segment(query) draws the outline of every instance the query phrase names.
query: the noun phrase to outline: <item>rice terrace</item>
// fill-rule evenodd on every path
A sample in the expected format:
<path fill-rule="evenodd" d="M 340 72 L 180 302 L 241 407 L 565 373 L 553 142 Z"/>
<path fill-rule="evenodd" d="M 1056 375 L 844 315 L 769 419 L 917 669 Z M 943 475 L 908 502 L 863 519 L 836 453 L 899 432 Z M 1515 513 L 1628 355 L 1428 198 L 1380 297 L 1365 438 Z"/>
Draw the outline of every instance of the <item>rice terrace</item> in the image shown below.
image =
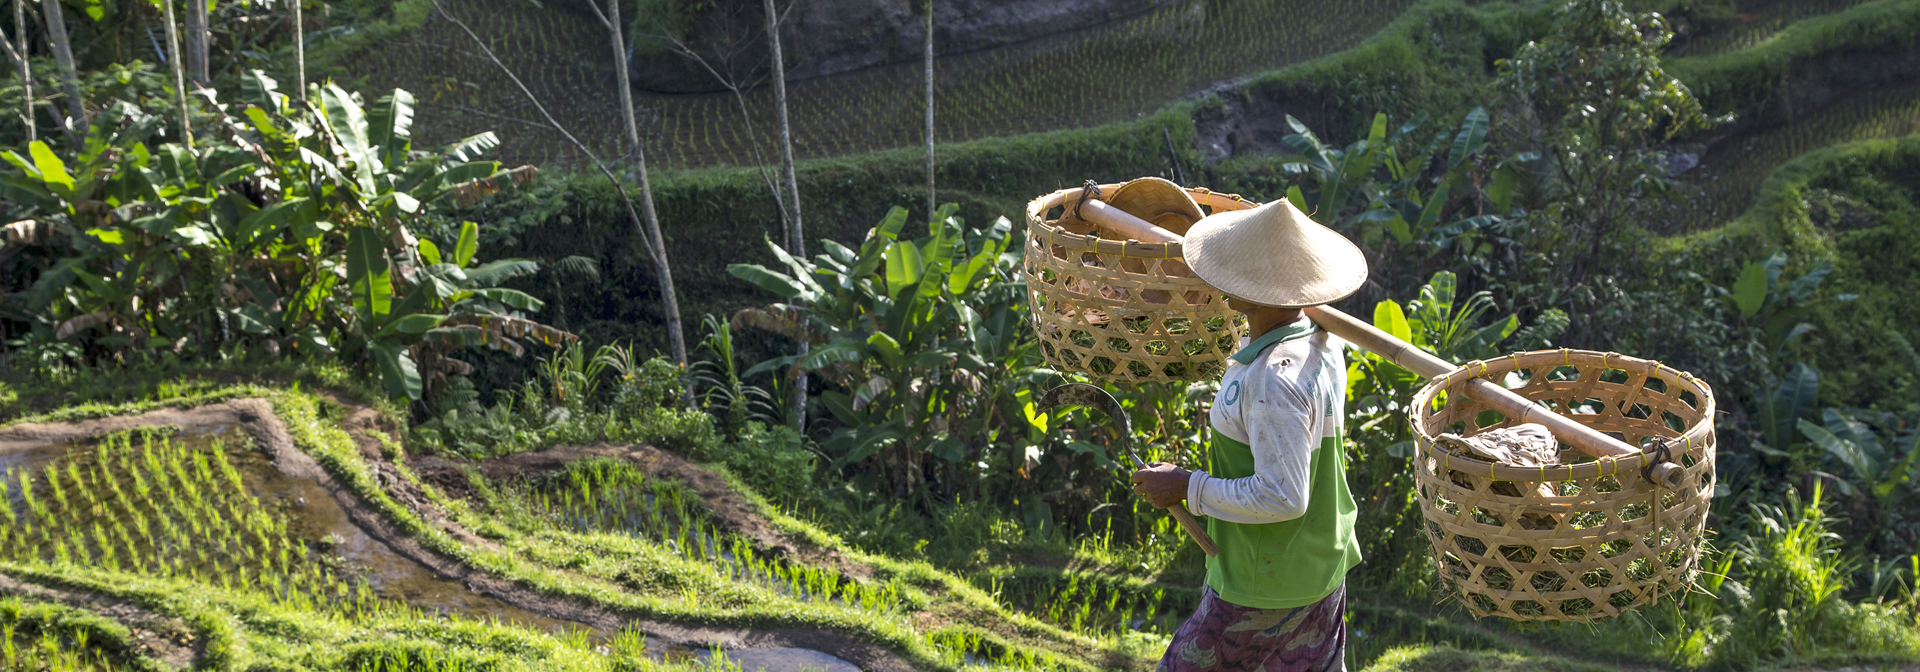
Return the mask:
<path fill-rule="evenodd" d="M 0 522 L 0 670 L 609 671 L 1287 670 L 1920 672 L 1920 224 L 1920 0 L 312 0 L 233 2 L 6 0 L 0 8 Z"/>

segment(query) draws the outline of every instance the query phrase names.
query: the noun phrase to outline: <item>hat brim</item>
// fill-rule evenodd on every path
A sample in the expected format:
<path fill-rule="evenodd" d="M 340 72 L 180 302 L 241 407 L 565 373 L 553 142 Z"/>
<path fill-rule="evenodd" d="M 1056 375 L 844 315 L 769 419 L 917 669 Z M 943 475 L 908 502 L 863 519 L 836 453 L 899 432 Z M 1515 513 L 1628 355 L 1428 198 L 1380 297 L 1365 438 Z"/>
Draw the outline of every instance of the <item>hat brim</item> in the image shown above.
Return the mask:
<path fill-rule="evenodd" d="M 1187 233 L 1183 247 L 1185 262 L 1198 277 L 1227 295 L 1260 305 L 1294 308 L 1326 304 L 1348 297 L 1364 285 L 1369 273 L 1364 253 L 1343 235 L 1314 222 L 1285 199 L 1251 209 L 1218 213 L 1200 220 Z"/>

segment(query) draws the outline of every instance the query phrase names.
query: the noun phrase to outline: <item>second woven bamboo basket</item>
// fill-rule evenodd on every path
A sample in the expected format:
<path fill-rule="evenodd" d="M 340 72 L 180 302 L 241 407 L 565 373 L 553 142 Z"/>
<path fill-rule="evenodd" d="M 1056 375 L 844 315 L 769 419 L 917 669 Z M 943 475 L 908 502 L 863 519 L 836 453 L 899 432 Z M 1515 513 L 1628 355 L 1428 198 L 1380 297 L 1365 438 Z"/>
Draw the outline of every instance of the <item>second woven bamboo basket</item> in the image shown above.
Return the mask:
<path fill-rule="evenodd" d="M 1692 585 L 1696 574 L 1701 540 L 1715 481 L 1714 399 L 1710 387 L 1689 374 L 1649 361 L 1616 354 L 1573 350 L 1534 351 L 1467 365 L 1431 382 L 1414 397 L 1412 425 L 1419 447 L 1414 461 L 1417 495 L 1437 569 L 1471 613 L 1521 620 L 1587 621 L 1614 616 Z M 1644 449 L 1642 453 L 1619 459 L 1594 459 L 1563 449 L 1560 466 L 1507 467 L 1453 454 L 1433 442 L 1442 432 L 1468 436 L 1512 423 L 1460 392 L 1471 377 L 1518 385 L 1513 391 L 1553 411 Z M 1642 467 L 1664 460 L 1680 465 L 1684 475 L 1678 488 L 1659 487 L 1642 477 Z"/>

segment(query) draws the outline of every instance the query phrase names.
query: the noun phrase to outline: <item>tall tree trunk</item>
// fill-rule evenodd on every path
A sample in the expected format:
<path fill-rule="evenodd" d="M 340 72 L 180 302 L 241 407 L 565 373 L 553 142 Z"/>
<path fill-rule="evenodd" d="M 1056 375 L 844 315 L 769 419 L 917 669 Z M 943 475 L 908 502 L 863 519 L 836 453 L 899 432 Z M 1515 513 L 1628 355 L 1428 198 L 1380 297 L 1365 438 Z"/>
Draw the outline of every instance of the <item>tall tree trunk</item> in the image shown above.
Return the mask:
<path fill-rule="evenodd" d="M 632 225 L 640 236 L 652 264 L 666 304 L 665 311 L 672 354 L 676 362 L 684 366 L 688 360 L 678 306 L 663 239 L 658 236 L 657 217 L 652 214 L 651 198 L 647 200 L 648 219 L 653 220 L 651 241 L 634 206 L 633 201 L 623 185 L 607 165 L 556 120 L 524 84 L 465 23 L 446 10 L 439 0 L 431 0 L 436 11 L 465 32 L 485 56 L 509 78 L 553 129 L 564 137 L 589 159 L 612 184 L 623 200 Z M 642 177 L 643 188 L 649 187 L 643 172 Z"/>
<path fill-rule="evenodd" d="M 304 58 L 304 32 L 302 8 L 302 0 L 292 0 L 292 14 L 296 63 L 296 88 L 295 96 L 296 100 L 304 101 L 306 78 Z"/>
<path fill-rule="evenodd" d="M 618 0 L 607 0 L 607 11 L 603 14 L 595 3 L 588 3 L 609 33 L 616 74 L 616 86 L 631 151 L 635 159 L 641 193 L 641 208 L 647 231 L 642 237 L 644 243 L 650 237 L 651 253 L 656 260 L 656 269 L 662 279 L 661 284 L 669 320 L 673 351 L 676 362 L 685 366 L 688 362 L 686 350 L 681 330 L 677 293 L 671 278 L 667 254 L 657 212 L 651 193 L 650 180 L 644 153 L 644 148 L 637 130 L 626 58 L 628 53 L 623 33 Z"/>
<path fill-rule="evenodd" d="M 783 173 L 788 192 L 786 217 L 788 226 L 788 253 L 804 259 L 805 251 L 801 211 L 793 156 L 784 77 L 784 62 L 779 33 L 779 16 L 772 0 L 764 0 L 769 44 L 772 60 L 776 115 Z M 804 372 L 795 367 L 799 374 L 791 377 L 790 405 L 793 410 L 792 421 L 796 430 L 804 431 L 806 424 L 807 379 Z M 804 334 L 798 345 L 797 354 L 803 358 L 809 354 L 810 344 Z"/>
<path fill-rule="evenodd" d="M 162 0 L 164 18 L 167 25 L 167 46 L 169 53 L 168 57 L 174 76 L 175 97 L 181 140 L 187 147 L 192 148 L 191 130 L 184 75 L 185 68 L 181 52 L 173 8 L 173 0 Z"/>
<path fill-rule="evenodd" d="M 42 14 L 51 47 L 61 79 L 63 92 L 67 99 L 70 117 L 65 124 L 71 140 L 78 143 L 76 128 L 84 128 L 91 124 L 85 112 L 61 4 L 58 0 L 42 0 Z"/>
<path fill-rule="evenodd" d="M 937 207 L 937 197 L 935 191 L 934 80 L 934 13 L 932 0 L 928 0 L 926 6 L 925 72 L 926 86 L 926 135 L 928 198 L 928 215 L 930 221 Z"/>
<path fill-rule="evenodd" d="M 641 179 L 645 209 L 648 213 L 652 211 L 650 191 L 647 187 L 643 151 L 637 129 L 628 72 L 627 51 L 621 25 L 621 16 L 619 10 L 619 0 L 607 0 L 609 17 L 605 21 L 611 37 L 617 82 L 617 90 L 630 146 L 640 164 Z M 650 213 L 649 220 L 653 219 Z"/>
<path fill-rule="evenodd" d="M 210 85 L 208 70 L 210 36 L 208 32 L 207 0 L 184 0 L 187 10 L 185 19 L 186 43 L 186 56 L 185 63 L 189 78 L 198 87 L 206 87 Z"/>
<path fill-rule="evenodd" d="M 36 126 L 32 114 L 33 98 L 31 68 L 29 60 L 30 46 L 26 30 L 24 6 L 27 0 L 14 0 L 14 16 L 15 36 L 19 43 L 18 53 L 19 57 L 18 69 L 23 88 L 23 121 L 26 126 L 27 138 L 30 143 L 36 140 Z"/>

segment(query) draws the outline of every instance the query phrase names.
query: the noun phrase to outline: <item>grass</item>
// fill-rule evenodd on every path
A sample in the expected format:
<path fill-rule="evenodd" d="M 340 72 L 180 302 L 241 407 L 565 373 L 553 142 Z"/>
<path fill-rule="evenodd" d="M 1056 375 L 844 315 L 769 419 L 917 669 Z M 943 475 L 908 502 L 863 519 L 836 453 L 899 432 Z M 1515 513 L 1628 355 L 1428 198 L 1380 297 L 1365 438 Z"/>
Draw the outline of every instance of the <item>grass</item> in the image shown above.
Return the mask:
<path fill-rule="evenodd" d="M 6 525 L 0 527 L 0 571 L 18 580 L 112 596 L 182 620 L 203 649 L 202 663 L 221 668 L 259 663 L 298 664 L 325 670 L 648 669 L 661 666 L 645 657 L 643 640 L 625 635 L 594 646 L 581 631 L 556 635 L 520 627 L 462 619 L 433 618 L 399 601 L 375 597 L 368 584 L 290 531 L 291 513 L 252 495 L 257 486 L 236 464 L 239 454 L 219 439 L 188 441 L 165 432 L 145 431 L 108 436 L 92 445 L 67 448 L 59 458 L 32 470 L 10 469 L 0 481 Z M 67 607 L 0 599 L 0 659 L 7 669 L 164 669 L 137 653 L 126 626 Z"/>
<path fill-rule="evenodd" d="M 1189 611 L 1195 590 L 1186 582 L 1156 583 L 1127 567 L 1092 564 L 976 572 L 969 577 L 860 550 L 763 499 L 723 471 L 743 499 L 781 531 L 840 557 L 842 565 L 812 564 L 768 556 L 766 550 L 716 530 L 684 485 L 654 478 L 626 463 L 588 460 L 542 477 L 507 483 L 480 482 L 478 506 L 427 488 L 426 494 L 456 522 L 490 541 L 467 545 L 394 500 L 346 434 L 320 413 L 329 406 L 314 392 L 265 385 L 211 388 L 188 384 L 173 387 L 182 397 L 123 402 L 117 411 L 197 397 L 258 393 L 270 400 L 298 446 L 318 458 L 336 479 L 430 548 L 526 586 L 635 617 L 736 628 L 797 627 L 828 629 L 893 648 L 921 669 L 957 669 L 971 662 L 1012 669 L 1090 670 L 1146 667 L 1166 646 L 1165 630 Z M 382 601 L 369 608 L 345 608 L 319 600 L 294 599 L 268 582 L 207 582 L 192 562 L 170 561 L 174 571 L 117 571 L 103 562 L 62 564 L 56 551 L 0 557 L 0 571 L 28 582 L 101 592 L 183 620 L 220 664 L 242 669 L 262 661 L 297 661 L 312 669 L 623 669 L 652 662 L 591 653 L 596 645 L 582 632 L 550 634 L 500 624 L 428 618 L 398 603 Z M 35 467 L 31 498 L 19 493 L 20 474 L 8 481 L 19 502 L 9 510 L 44 521 L 66 508 L 117 511 L 113 482 L 135 502 L 139 481 L 182 489 L 182 473 L 195 480 L 207 504 L 168 504 L 164 492 L 149 507 L 178 512 L 176 524 L 191 532 L 194 521 L 215 529 L 204 509 L 240 511 L 222 517 L 247 534 L 272 540 L 273 523 L 211 488 L 226 478 L 219 458 L 207 449 L 184 448 L 170 437 L 134 435 L 90 447 L 48 471 Z M 1484 627 L 1399 610 L 1389 598 L 1361 595 L 1350 604 L 1353 664 L 1388 669 L 1565 669 L 1571 663 L 1540 654 L 1526 641 L 1606 641 L 1587 655 L 1665 641 L 1620 619 L 1586 637 L 1574 632 L 1503 637 Z M 298 562 L 275 560 L 268 568 L 299 567 Z M 400 462 L 397 477 L 419 483 Z M 278 552 L 271 540 L 253 548 Z M 97 543 L 83 552 L 100 558 Z"/>
<path fill-rule="evenodd" d="M 1756 196 L 1771 174 L 1789 161 L 1816 149 L 1858 141 L 1896 138 L 1920 132 L 1920 86 L 1905 86 L 1855 94 L 1806 116 L 1789 125 L 1742 133 L 1721 141 L 1699 166 L 1683 177 L 1685 197 L 1676 199 L 1672 212 L 1659 228 L 1669 232 L 1699 231 L 1732 221 L 1756 203 Z"/>
<path fill-rule="evenodd" d="M 686 561 L 715 567 L 728 581 L 758 585 L 792 599 L 819 604 L 835 604 L 865 611 L 898 612 L 911 607 L 902 597 L 903 587 L 898 581 L 863 583 L 834 570 L 813 567 L 757 552 L 751 539 L 717 530 L 686 485 L 649 476 L 644 470 L 628 462 L 592 458 L 568 464 L 566 471 L 514 486 L 489 499 L 489 507 L 523 531 L 537 533 L 544 529 L 560 529 L 586 535 L 609 533 L 645 540 L 667 548 Z M 645 580 L 628 575 L 627 583 L 645 585 Z"/>
<path fill-rule="evenodd" d="M 1791 92 L 1785 87 L 1802 84 L 1788 77 L 1795 65 L 1820 54 L 1836 52 L 1869 52 L 1882 49 L 1899 50 L 1913 45 L 1913 36 L 1920 33 L 1920 0 L 1875 0 L 1837 12 L 1796 21 L 1765 41 L 1745 49 L 1707 56 L 1668 59 L 1666 65 L 1670 73 L 1689 85 L 1710 116 L 1736 112 L 1741 118 L 1767 118 L 1777 97 Z"/>
<path fill-rule="evenodd" d="M 1368 672 L 1597 672 L 1612 670 L 1616 668 L 1563 659 L 1504 652 L 1462 650 L 1448 646 L 1417 645 L 1395 648 L 1384 653 L 1372 664 L 1362 669 Z"/>
<path fill-rule="evenodd" d="M 138 654 L 131 634 L 124 626 L 94 613 L 61 605 L 11 597 L 0 598 L 0 670 L 43 670 L 47 672 L 72 672 L 102 670 L 165 670 L 165 665 Z"/>

